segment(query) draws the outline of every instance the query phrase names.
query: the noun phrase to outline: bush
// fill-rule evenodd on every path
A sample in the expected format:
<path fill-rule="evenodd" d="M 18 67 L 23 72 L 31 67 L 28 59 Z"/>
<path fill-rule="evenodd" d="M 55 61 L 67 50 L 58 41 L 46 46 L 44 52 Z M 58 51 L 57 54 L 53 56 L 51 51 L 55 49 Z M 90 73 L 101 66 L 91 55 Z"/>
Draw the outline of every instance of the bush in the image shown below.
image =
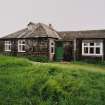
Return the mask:
<path fill-rule="evenodd" d="M 82 64 L 85 63 L 90 64 L 94 64 L 98 66 L 105 66 L 105 61 L 94 59 L 83 59 L 85 60 L 81 60 L 78 62 L 76 62 Z"/>
<path fill-rule="evenodd" d="M 85 59 L 84 61 L 91 64 L 96 64 L 100 63 L 101 65 L 102 61 L 101 60 L 93 59 Z"/>
<path fill-rule="evenodd" d="M 36 56 L 38 57 L 33 56 L 29 56 L 28 59 L 32 61 L 41 62 L 49 62 L 49 61 L 48 57 L 44 56 Z"/>
<path fill-rule="evenodd" d="M 20 67 L 24 67 L 32 65 L 27 59 L 20 58 L 16 59 L 18 58 L 16 57 L 2 56 L 0 56 L 0 68 L 2 69 L 9 68 Z"/>

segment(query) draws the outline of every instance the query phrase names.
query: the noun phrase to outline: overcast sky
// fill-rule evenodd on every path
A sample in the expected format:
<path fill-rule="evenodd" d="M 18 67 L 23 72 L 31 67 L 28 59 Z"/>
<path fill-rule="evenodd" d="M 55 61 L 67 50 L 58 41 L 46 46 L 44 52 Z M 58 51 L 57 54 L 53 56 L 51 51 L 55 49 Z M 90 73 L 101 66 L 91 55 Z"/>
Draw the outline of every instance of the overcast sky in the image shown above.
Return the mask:
<path fill-rule="evenodd" d="M 53 24 L 54 28 L 57 30 L 63 31 L 66 30 L 70 31 L 73 30 L 78 30 L 97 29 L 105 29 L 105 0 L 0 0 L 0 36 L 4 36 L 5 35 L 16 31 L 23 28 L 31 21 L 36 23 L 38 22 L 42 22 L 46 24 L 50 24 L 49 23 Z"/>

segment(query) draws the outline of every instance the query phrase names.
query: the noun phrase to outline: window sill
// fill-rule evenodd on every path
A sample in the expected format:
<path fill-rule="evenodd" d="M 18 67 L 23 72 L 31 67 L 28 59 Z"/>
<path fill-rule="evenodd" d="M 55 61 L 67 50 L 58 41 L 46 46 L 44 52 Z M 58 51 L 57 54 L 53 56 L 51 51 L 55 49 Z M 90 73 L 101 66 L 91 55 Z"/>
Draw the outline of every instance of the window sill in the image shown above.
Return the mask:
<path fill-rule="evenodd" d="M 20 53 L 25 53 L 27 51 L 17 51 Z"/>
<path fill-rule="evenodd" d="M 87 54 L 89 55 L 82 54 L 82 56 L 89 56 L 98 57 L 102 57 L 104 55 L 99 55 L 95 54 L 97 55 Z"/>
<path fill-rule="evenodd" d="M 5 50 L 5 52 L 11 52 L 11 50 Z"/>

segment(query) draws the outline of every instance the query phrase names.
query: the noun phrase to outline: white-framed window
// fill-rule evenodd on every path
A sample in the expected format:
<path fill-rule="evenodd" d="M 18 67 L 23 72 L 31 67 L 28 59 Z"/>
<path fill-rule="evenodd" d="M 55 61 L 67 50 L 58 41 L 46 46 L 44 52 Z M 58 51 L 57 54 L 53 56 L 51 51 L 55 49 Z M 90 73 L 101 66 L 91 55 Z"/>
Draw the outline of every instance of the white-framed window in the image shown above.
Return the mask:
<path fill-rule="evenodd" d="M 18 52 L 27 52 L 25 51 L 25 47 L 26 43 L 25 45 L 25 40 L 18 40 Z"/>
<path fill-rule="evenodd" d="M 5 51 L 11 51 L 11 41 L 5 41 Z"/>
<path fill-rule="evenodd" d="M 82 43 L 82 55 L 87 56 L 102 56 L 103 54 L 103 41 L 101 40 L 83 40 Z"/>
<path fill-rule="evenodd" d="M 51 47 L 51 53 L 54 53 L 54 47 Z"/>
<path fill-rule="evenodd" d="M 51 42 L 50 45 L 50 53 L 54 54 L 55 52 L 55 46 L 54 42 Z"/>

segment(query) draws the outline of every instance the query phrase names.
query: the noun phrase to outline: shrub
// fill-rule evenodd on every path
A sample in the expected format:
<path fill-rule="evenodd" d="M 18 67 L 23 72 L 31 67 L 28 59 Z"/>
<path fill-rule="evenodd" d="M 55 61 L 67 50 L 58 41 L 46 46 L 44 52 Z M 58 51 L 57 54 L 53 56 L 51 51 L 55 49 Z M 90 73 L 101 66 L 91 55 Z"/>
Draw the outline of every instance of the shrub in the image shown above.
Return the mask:
<path fill-rule="evenodd" d="M 48 57 L 44 56 L 39 56 L 35 57 L 36 56 L 30 56 L 26 58 L 30 59 L 28 60 L 39 62 L 49 62 L 49 61 Z"/>
<path fill-rule="evenodd" d="M 85 60 L 81 60 L 73 63 L 81 64 L 85 64 L 83 63 L 90 64 L 94 64 L 98 66 L 105 66 L 105 61 L 94 59 L 83 59 Z"/>

